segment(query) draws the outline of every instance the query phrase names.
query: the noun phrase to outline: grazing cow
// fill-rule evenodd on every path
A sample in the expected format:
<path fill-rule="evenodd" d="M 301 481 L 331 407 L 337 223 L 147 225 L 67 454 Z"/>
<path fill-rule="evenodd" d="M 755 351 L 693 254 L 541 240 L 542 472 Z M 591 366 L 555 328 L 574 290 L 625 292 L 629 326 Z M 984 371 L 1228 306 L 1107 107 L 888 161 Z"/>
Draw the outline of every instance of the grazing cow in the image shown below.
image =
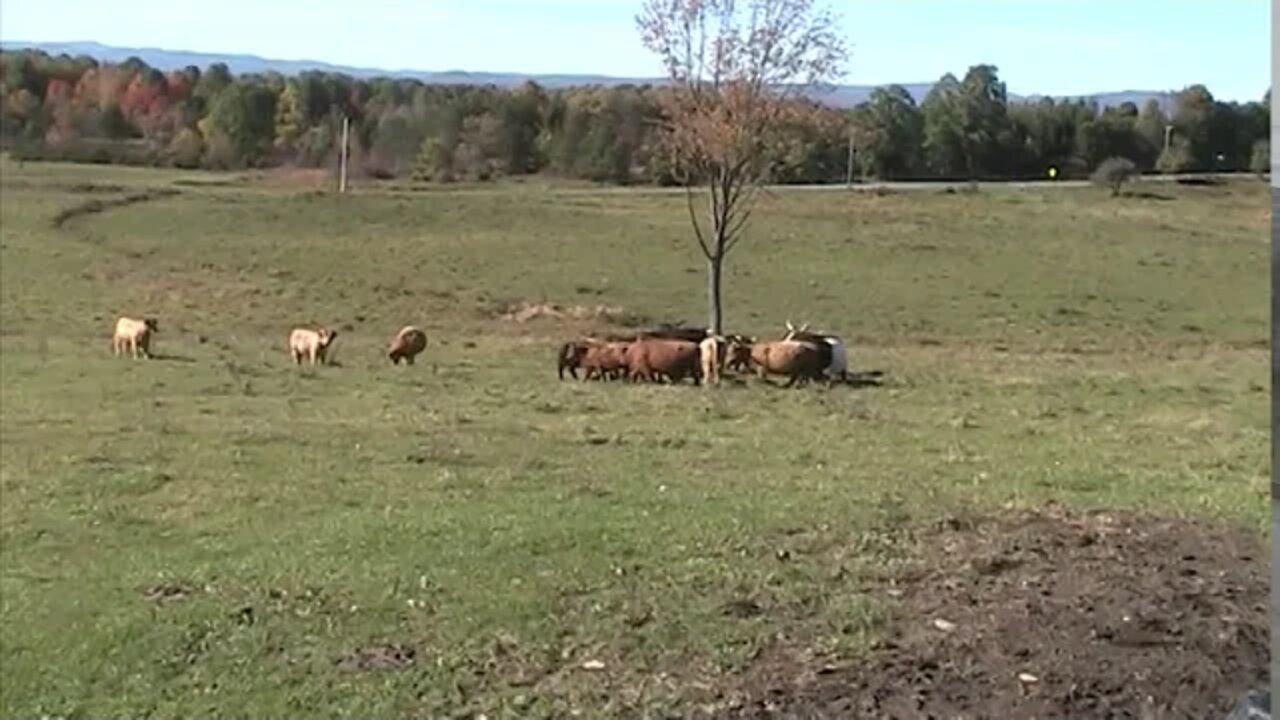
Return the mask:
<path fill-rule="evenodd" d="M 757 367 L 759 376 L 763 379 L 767 374 L 788 375 L 789 379 L 785 386 L 792 387 L 798 382 L 821 378 L 829 361 L 829 354 L 823 353 L 824 343 L 792 340 L 755 342 L 748 347 L 752 364 Z"/>
<path fill-rule="evenodd" d="M 118 356 L 127 348 L 135 359 L 139 357 L 140 350 L 144 357 L 151 358 L 150 347 L 152 335 L 158 333 L 158 321 L 153 318 L 145 318 L 141 320 L 125 317 L 120 317 L 116 323 L 113 338 L 113 353 Z"/>
<path fill-rule="evenodd" d="M 629 342 L 609 341 L 602 341 L 592 338 L 564 343 L 558 352 L 558 377 L 562 380 L 566 369 L 574 379 L 578 379 L 577 370 L 582 368 L 585 372 L 581 380 L 594 379 L 618 379 L 627 373 L 626 352 Z"/>
<path fill-rule="evenodd" d="M 707 336 L 699 343 L 700 367 L 703 380 L 708 385 L 719 384 L 721 376 L 721 369 L 725 361 L 726 341 L 724 337 L 715 335 L 712 331 L 708 330 Z"/>
<path fill-rule="evenodd" d="M 562 381 L 566 369 L 574 379 L 578 379 L 577 368 L 581 367 L 582 356 L 586 351 L 586 343 L 579 341 L 565 342 L 559 349 L 557 358 L 558 366 L 558 378 Z"/>
<path fill-rule="evenodd" d="M 725 335 L 723 339 L 723 367 L 738 372 L 744 373 L 749 371 L 751 362 L 750 357 L 750 345 L 757 341 L 753 337 L 741 335 Z"/>
<path fill-rule="evenodd" d="M 784 336 L 784 340 L 800 340 L 827 344 L 830 349 L 830 360 L 825 369 L 825 373 L 832 378 L 837 378 L 843 382 L 847 380 L 848 374 L 848 363 L 846 346 L 838 336 L 822 333 L 816 333 L 808 331 L 808 322 L 796 329 L 788 319 L 786 323 L 788 333 Z"/>
<path fill-rule="evenodd" d="M 405 326 L 392 339 L 388 347 L 388 357 L 397 366 L 402 358 L 409 365 L 414 365 L 416 356 L 425 350 L 428 341 L 425 332 L 414 326 Z"/>
<path fill-rule="evenodd" d="M 581 366 L 585 370 L 584 379 L 617 379 L 625 375 L 629 368 L 627 360 L 627 351 L 631 343 L 627 342 L 602 342 L 589 340 L 585 352 L 580 360 Z"/>
<path fill-rule="evenodd" d="M 699 345 L 693 342 L 682 340 L 643 338 L 629 345 L 626 356 L 627 365 L 632 382 L 637 382 L 642 378 L 652 382 L 663 376 L 669 377 L 672 382 L 679 382 L 686 376 L 691 376 L 695 384 L 699 384 L 698 364 L 699 360 Z"/>
<path fill-rule="evenodd" d="M 318 362 L 324 363 L 327 352 L 337 335 L 337 332 L 323 328 L 315 329 L 297 328 L 292 331 L 289 337 L 289 350 L 295 364 L 301 364 L 304 356 L 314 365 Z"/>

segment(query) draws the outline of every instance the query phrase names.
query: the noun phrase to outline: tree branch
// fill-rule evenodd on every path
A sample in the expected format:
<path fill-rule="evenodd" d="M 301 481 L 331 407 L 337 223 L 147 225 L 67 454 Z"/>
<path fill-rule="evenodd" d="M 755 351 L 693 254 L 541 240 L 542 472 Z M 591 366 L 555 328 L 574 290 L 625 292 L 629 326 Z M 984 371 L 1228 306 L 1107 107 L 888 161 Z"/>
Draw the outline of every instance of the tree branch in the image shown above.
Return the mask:
<path fill-rule="evenodd" d="M 713 258 L 706 242 L 699 222 L 697 218 L 697 213 L 694 206 L 694 194 L 691 184 L 685 183 L 687 205 L 690 218 L 692 224 L 695 232 L 695 236 L 705 258 L 710 262 Z"/>

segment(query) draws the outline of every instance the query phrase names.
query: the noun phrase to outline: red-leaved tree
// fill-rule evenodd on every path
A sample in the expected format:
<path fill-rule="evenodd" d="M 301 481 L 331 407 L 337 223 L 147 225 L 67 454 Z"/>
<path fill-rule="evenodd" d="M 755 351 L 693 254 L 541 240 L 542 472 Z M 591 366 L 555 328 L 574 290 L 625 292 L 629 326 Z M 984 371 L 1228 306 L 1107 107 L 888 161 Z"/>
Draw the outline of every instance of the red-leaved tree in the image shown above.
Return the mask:
<path fill-rule="evenodd" d="M 790 100 L 808 89 L 827 85 L 841 76 L 848 52 L 833 15 L 810 0 L 647 0 L 636 20 L 645 46 L 660 57 L 672 86 L 660 95 L 665 145 L 675 177 L 684 184 L 694 235 L 707 262 L 709 328 L 719 335 L 722 331 L 721 280 L 725 256 L 743 237 L 759 188 L 769 180 L 770 168 L 779 151 L 779 134 L 797 105 Z M 699 199 L 707 204 L 700 211 Z"/>

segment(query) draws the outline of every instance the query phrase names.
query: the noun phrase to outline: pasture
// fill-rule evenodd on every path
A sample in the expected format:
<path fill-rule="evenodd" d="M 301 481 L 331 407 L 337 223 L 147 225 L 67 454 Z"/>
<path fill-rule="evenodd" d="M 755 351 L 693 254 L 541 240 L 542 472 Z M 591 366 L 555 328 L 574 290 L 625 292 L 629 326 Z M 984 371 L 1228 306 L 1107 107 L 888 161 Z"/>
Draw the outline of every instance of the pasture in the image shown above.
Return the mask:
<path fill-rule="evenodd" d="M 844 336 L 853 371 L 883 370 L 881 386 L 784 389 L 752 379 L 711 387 L 556 381 L 555 349 L 570 337 L 668 321 L 705 322 L 705 276 L 680 195 L 520 185 L 423 191 L 365 190 L 341 198 L 252 177 L 11 163 L 0 166 L 0 613 L 3 716 L 446 717 L 745 717 L 774 705 L 810 717 L 887 713 L 926 677 L 938 684 L 926 706 L 956 716 L 995 709 L 1086 717 L 1148 701 L 1205 717 L 1266 675 L 1265 554 L 1268 482 L 1267 185 L 1251 179 L 1205 188 L 1163 183 L 1153 192 L 1113 200 L 1094 188 L 769 193 L 726 269 L 726 331 L 781 337 L 787 319 Z M 1131 645 L 1081 639 L 1142 603 L 1175 642 Z M 158 317 L 153 361 L 112 357 L 109 338 L 117 314 Z M 289 329 L 310 322 L 338 329 L 329 366 L 295 367 L 287 354 Z M 1066 598 L 1072 581 L 1097 603 L 1045 605 L 1035 620 L 1009 603 L 1030 578 Z M 415 366 L 391 366 L 384 344 L 408 322 L 426 330 L 430 344 Z M 1060 651 L 1053 665 L 1015 669 L 1008 658 L 1041 630 Z M 985 656 L 963 666 L 905 656 L 932 646 Z M 1114 675 L 1133 666 L 1146 679 L 1089 684 L 1073 673 Z M 991 618 L 957 600 L 966 594 L 1007 603 Z M 1015 670 L 1038 675 L 1034 688 L 1019 688 Z M 945 682 L 984 689 L 968 701 Z M 1086 625 L 1050 636 L 1067 615 Z M 1161 616 L 1187 592 L 1201 597 Z"/>

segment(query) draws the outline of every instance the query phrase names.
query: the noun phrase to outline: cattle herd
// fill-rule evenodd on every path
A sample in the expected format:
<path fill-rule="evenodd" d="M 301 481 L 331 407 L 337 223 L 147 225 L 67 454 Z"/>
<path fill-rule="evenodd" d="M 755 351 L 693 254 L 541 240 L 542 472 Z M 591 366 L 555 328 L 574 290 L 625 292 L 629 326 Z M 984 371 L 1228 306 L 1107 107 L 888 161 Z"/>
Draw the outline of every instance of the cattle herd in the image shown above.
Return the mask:
<path fill-rule="evenodd" d="M 778 340 L 765 340 L 739 335 L 718 335 L 709 330 L 667 326 L 627 336 L 588 337 L 564 343 L 557 354 L 558 376 L 563 381 L 566 370 L 574 379 L 591 380 L 619 380 L 678 383 L 688 378 L 695 384 L 719 384 L 724 369 L 746 373 L 754 369 L 762 378 L 768 375 L 787 376 L 787 387 L 816 380 L 845 381 L 848 373 L 846 345 L 836 336 L 808 331 L 808 323 L 797 328 L 787 321 L 787 332 Z M 112 345 L 116 355 L 128 352 L 134 358 L 151 356 L 151 340 L 159 332 L 157 319 L 121 317 L 116 322 Z M 323 364 L 338 332 L 324 328 L 295 328 L 288 337 L 288 351 L 294 363 Z M 416 356 L 427 348 L 427 334 L 411 325 L 403 327 L 388 343 L 387 356 L 393 364 L 414 364 Z"/>
<path fill-rule="evenodd" d="M 153 357 L 150 350 L 152 337 L 159 332 L 157 319 L 152 318 L 136 319 L 122 316 L 116 322 L 113 338 L 113 351 L 117 355 L 127 351 L 134 357 Z M 311 364 L 325 363 L 327 353 L 337 336 L 337 331 L 324 328 L 294 328 L 288 338 L 288 351 L 295 364 L 301 364 L 304 359 Z M 399 364 L 402 360 L 409 365 L 414 364 L 416 356 L 425 350 L 427 343 L 427 336 L 420 328 L 410 325 L 402 328 L 390 341 L 387 348 L 387 355 L 393 364 Z"/>
<path fill-rule="evenodd" d="M 797 329 L 787 320 L 787 333 L 778 340 L 764 340 L 738 335 L 717 335 L 709 330 L 667 327 L 627 336 L 588 337 L 564 343 L 558 352 L 558 377 L 563 380 L 566 371 L 577 380 L 582 369 L 582 380 L 619 380 L 679 383 L 689 377 L 695 385 L 702 383 L 719 384 L 724 368 L 746 373 L 754 368 L 760 377 L 779 375 L 788 377 L 787 387 L 816 380 L 846 381 L 848 373 L 845 344 L 836 336 L 811 332 L 806 324 Z"/>

